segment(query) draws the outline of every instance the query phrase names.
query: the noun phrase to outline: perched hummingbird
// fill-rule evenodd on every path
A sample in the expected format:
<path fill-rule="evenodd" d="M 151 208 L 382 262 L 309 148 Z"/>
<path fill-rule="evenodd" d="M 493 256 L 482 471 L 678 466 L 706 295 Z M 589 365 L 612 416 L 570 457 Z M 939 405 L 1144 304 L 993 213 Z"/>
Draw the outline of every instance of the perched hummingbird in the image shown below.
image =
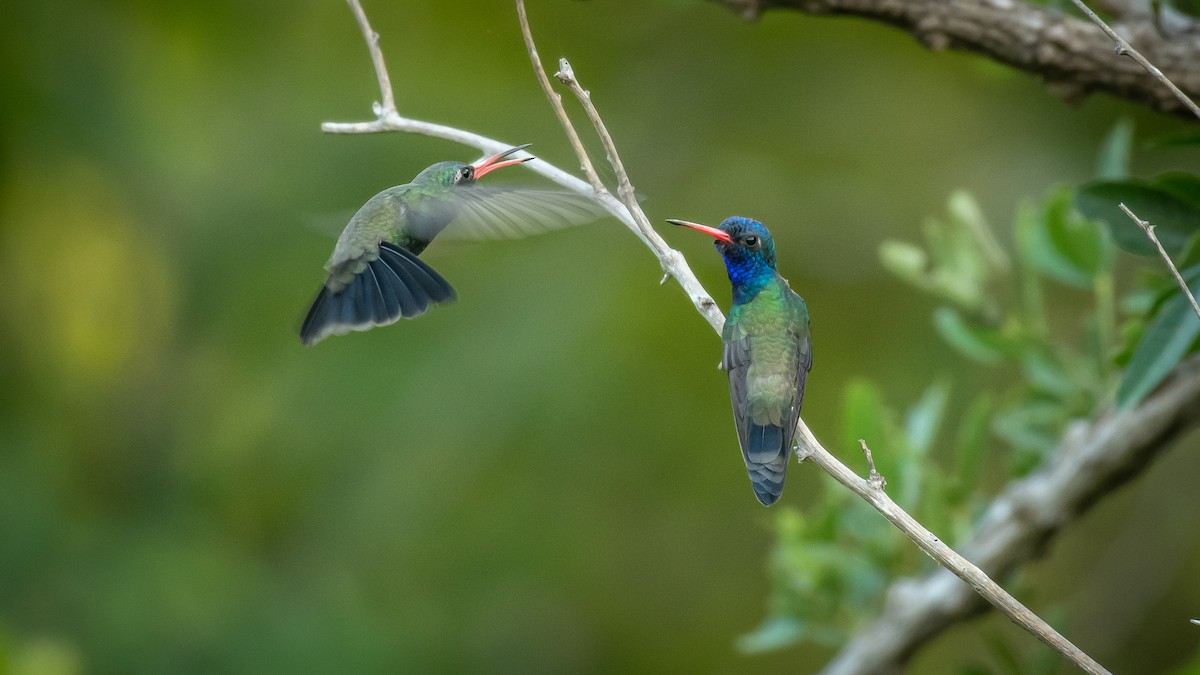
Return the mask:
<path fill-rule="evenodd" d="M 716 239 L 715 246 L 724 259 L 732 286 L 732 305 L 723 330 L 724 347 L 721 367 L 728 375 L 733 412 L 745 464 L 757 499 L 766 507 L 776 502 L 781 495 L 812 358 L 809 315 L 805 302 L 776 270 L 775 243 L 765 225 L 753 219 L 734 216 L 726 219 L 716 228 L 670 218 L 667 222 L 697 230 Z"/>
<path fill-rule="evenodd" d="M 549 190 L 476 186 L 476 180 L 498 169 L 531 160 L 532 156 L 509 158 L 529 144 L 517 146 L 470 164 L 453 161 L 435 163 L 418 174 L 412 182 L 379 192 L 357 211 L 341 234 L 326 267 L 330 275 L 312 303 L 299 332 L 304 345 L 311 345 L 329 336 L 364 330 L 423 314 L 428 306 L 456 299 L 454 287 L 417 256 L 451 223 L 467 238 L 516 237 L 595 219 L 600 208 L 583 195 Z"/>

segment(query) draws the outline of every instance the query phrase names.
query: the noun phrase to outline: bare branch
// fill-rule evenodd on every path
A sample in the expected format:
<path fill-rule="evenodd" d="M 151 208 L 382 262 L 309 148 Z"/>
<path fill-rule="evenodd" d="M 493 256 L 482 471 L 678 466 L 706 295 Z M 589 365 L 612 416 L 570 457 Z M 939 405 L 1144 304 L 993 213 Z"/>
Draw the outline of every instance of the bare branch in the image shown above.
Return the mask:
<path fill-rule="evenodd" d="M 631 228 L 658 258 L 665 274 L 674 277 L 687 293 L 696 308 L 719 334 L 724 324 L 724 316 L 690 269 L 681 253 L 671 248 L 653 228 L 637 201 L 636 194 L 621 160 L 614 141 L 591 100 L 590 93 L 580 85 L 569 62 L 563 57 L 555 77 L 570 89 L 580 102 L 593 125 L 605 149 L 618 181 L 618 195 L 635 225 Z"/>
<path fill-rule="evenodd" d="M 1145 77 L 1137 63 L 1112 56 L 1109 40 L 1099 28 L 1082 19 L 1068 16 L 1053 8 L 1019 0 L 716 0 L 747 18 L 755 18 L 765 9 L 786 8 L 809 14 L 855 16 L 895 26 L 933 50 L 949 49 L 976 53 L 1043 78 L 1054 91 L 1073 103 L 1098 90 L 1165 112 L 1190 116 L 1189 111 L 1176 97 Z M 1193 97 L 1200 96 L 1200 41 L 1197 34 L 1162 35 L 1147 12 L 1131 14 L 1121 28 L 1168 77 Z"/>
<path fill-rule="evenodd" d="M 1130 210 L 1124 203 L 1120 203 L 1119 208 L 1140 227 L 1155 246 L 1167 266 L 1190 303 L 1195 313 L 1200 317 L 1200 306 L 1180 273 L 1154 232 L 1155 226 L 1147 221 L 1141 219 Z"/>
<path fill-rule="evenodd" d="M 879 478 L 878 482 L 861 479 L 833 457 L 818 443 L 802 420 L 798 428 L 799 443 L 806 448 L 807 456 L 833 477 L 870 504 L 928 555 L 945 568 L 964 581 L 977 593 L 1003 612 L 1014 622 L 1069 659 L 1085 672 L 1096 674 L 1109 672 L 1063 637 L 1048 624 L 1009 594 L 977 567 L 945 544 L 900 507 L 884 492 L 880 484 L 886 482 L 872 469 L 872 475 Z M 839 670 L 836 663 L 830 665 L 828 672 L 878 672 L 871 670 Z M 863 450 L 869 454 L 866 443 L 860 441 Z"/>
<path fill-rule="evenodd" d="M 1158 454 L 1186 432 L 1200 424 L 1200 357 L 1195 357 L 1177 367 L 1170 380 L 1133 410 L 1109 413 L 1092 422 L 1079 422 L 1069 430 L 1053 455 L 1053 462 L 1023 479 L 1009 484 L 985 512 L 969 541 L 960 547 L 964 555 L 993 577 L 1002 578 L 1043 553 L 1055 536 L 1116 488 L 1138 476 Z M 952 624 L 972 617 L 987 608 L 985 603 L 943 568 L 922 577 L 892 583 L 883 612 L 872 624 L 859 631 L 826 669 L 826 674 L 881 673 L 902 664 L 922 645 Z"/>
<path fill-rule="evenodd" d="M 1117 43 L 1116 54 L 1128 56 L 1140 65 L 1156 79 L 1165 85 L 1171 93 L 1197 117 L 1200 118 L 1200 109 L 1195 102 L 1182 91 L 1155 66 L 1110 27 L 1081 0 L 1072 0 L 1075 5 L 1094 23 L 1104 31 L 1111 39 Z"/>
<path fill-rule="evenodd" d="M 537 79 L 561 124 L 580 162 L 581 168 L 597 195 L 608 191 L 597 174 L 589 156 L 562 103 L 561 95 L 554 91 L 538 54 L 529 24 L 523 0 L 516 0 L 516 4 L 520 27 Z"/>
<path fill-rule="evenodd" d="M 382 97 L 381 103 L 377 105 L 375 111 L 380 119 L 397 112 L 390 80 L 379 44 L 380 36 L 371 27 L 365 13 L 358 0 L 347 0 L 350 7 L 353 12 L 369 48 L 376 73 Z"/>

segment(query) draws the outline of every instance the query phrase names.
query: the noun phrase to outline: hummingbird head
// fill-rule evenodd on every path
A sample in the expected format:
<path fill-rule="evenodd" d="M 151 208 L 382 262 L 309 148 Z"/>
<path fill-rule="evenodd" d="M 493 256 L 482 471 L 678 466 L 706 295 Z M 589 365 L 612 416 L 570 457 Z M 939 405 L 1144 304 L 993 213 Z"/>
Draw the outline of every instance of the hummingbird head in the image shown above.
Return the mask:
<path fill-rule="evenodd" d="M 723 256 L 731 282 L 736 290 L 749 290 L 752 295 L 774 276 L 776 268 L 775 244 L 770 233 L 762 223 L 747 217 L 735 216 L 723 220 L 718 229 L 686 221 L 671 219 L 667 222 L 701 232 L 714 238 L 716 248 Z"/>
<path fill-rule="evenodd" d="M 434 185 L 447 188 L 472 184 L 483 176 L 497 169 L 522 163 L 535 158 L 531 155 L 513 159 L 505 159 L 510 155 L 526 148 L 530 145 L 525 143 L 469 164 L 455 161 L 446 161 L 433 164 L 417 175 L 413 182 Z"/>

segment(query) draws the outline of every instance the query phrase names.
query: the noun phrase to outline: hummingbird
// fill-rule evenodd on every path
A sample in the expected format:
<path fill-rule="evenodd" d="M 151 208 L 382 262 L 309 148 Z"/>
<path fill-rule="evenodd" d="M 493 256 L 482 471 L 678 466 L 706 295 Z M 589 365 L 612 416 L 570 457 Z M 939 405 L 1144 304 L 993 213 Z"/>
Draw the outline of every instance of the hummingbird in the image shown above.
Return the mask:
<path fill-rule="evenodd" d="M 435 237 L 452 224 L 464 238 L 518 237 L 593 219 L 600 213 L 595 201 L 575 193 L 548 190 L 477 186 L 476 181 L 495 170 L 533 160 L 534 156 L 510 157 L 529 145 L 519 145 L 469 164 L 455 161 L 438 162 L 421 171 L 410 183 L 389 188 L 373 196 L 356 212 L 342 232 L 326 265 L 328 277 L 309 309 L 299 332 L 304 345 L 313 345 L 328 336 L 369 329 L 423 314 L 429 306 L 455 300 L 458 295 L 447 280 L 419 257 Z"/>
<path fill-rule="evenodd" d="M 724 220 L 718 228 L 670 218 L 667 222 L 710 235 L 723 258 L 732 287 L 732 304 L 723 329 L 723 354 L 720 366 L 728 375 L 733 413 L 742 453 L 754 493 L 761 504 L 768 507 L 780 498 L 797 427 L 807 376 L 813 363 L 809 315 L 805 301 L 790 288 L 789 282 L 777 272 L 775 242 L 765 225 L 751 218 L 736 216 Z"/>

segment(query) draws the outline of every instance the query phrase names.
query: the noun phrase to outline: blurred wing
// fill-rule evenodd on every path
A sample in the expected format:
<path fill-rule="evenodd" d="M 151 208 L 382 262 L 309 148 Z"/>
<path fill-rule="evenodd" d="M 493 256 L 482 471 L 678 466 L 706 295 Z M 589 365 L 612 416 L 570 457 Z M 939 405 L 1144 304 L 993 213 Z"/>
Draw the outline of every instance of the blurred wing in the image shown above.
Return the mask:
<path fill-rule="evenodd" d="M 476 185 L 451 191 L 456 211 L 454 219 L 446 228 L 444 235 L 451 238 L 472 240 L 521 238 L 594 221 L 608 214 L 592 197 L 572 192 L 540 189 L 497 187 Z"/>
<path fill-rule="evenodd" d="M 346 227 L 348 223 L 355 214 L 355 209 L 347 208 L 343 209 L 321 212 L 311 212 L 302 214 L 297 218 L 305 230 L 328 237 L 336 239 Z"/>

